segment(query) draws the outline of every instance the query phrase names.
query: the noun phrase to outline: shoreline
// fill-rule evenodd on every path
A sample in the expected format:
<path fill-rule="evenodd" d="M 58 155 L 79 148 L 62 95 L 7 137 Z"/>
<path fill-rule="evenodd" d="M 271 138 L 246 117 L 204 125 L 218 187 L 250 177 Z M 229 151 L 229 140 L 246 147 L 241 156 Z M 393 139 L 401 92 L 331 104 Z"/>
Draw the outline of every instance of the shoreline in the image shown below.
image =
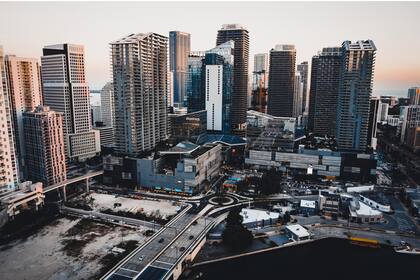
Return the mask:
<path fill-rule="evenodd" d="M 393 248 L 399 244 L 392 244 L 392 242 L 388 243 L 389 239 L 386 237 L 398 237 L 402 240 L 408 238 L 417 240 L 417 247 L 415 248 L 420 248 L 420 238 L 413 236 L 400 235 L 394 232 L 386 232 L 366 230 L 361 229 L 357 228 L 348 228 L 340 226 L 328 225 L 319 225 L 314 227 L 310 227 L 311 229 L 320 228 L 333 228 L 337 230 L 341 230 L 343 235 L 349 232 L 354 231 L 362 232 L 361 236 L 364 233 L 374 234 L 376 238 L 368 237 L 368 238 L 359 236 L 358 234 L 341 236 L 336 234 L 323 235 L 319 235 L 307 240 L 290 242 L 282 245 L 278 245 L 273 247 L 254 250 L 249 252 L 239 253 L 228 256 L 220 257 L 213 259 L 206 260 L 195 263 L 190 267 L 194 268 L 200 266 L 238 258 L 253 255 L 269 252 L 289 247 L 306 244 L 325 239 L 338 239 L 352 241 L 351 237 L 359 237 L 372 240 L 378 243 L 378 245 Z M 357 246 L 369 246 L 368 242 L 366 245 L 362 244 L 354 244 Z"/>

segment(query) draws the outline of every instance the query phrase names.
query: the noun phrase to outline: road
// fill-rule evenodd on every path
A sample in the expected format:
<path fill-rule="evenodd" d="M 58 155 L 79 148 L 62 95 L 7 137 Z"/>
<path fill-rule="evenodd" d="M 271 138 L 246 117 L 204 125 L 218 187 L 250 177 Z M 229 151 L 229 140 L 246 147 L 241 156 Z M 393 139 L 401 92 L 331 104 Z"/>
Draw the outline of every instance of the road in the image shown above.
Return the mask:
<path fill-rule="evenodd" d="M 159 253 L 164 251 L 172 242 L 188 225 L 192 223 L 196 216 L 186 213 L 192 207 L 190 205 L 163 227 L 144 244 L 134 251 L 127 257 L 120 262 L 112 271 L 105 275 L 102 279 L 115 280 L 124 279 L 133 279 L 139 275 L 145 268 L 157 258 Z M 160 269 L 155 269 L 152 271 L 148 271 L 148 279 L 154 275 L 159 275 L 167 272 Z M 143 279 L 142 277 L 137 279 Z"/>
<path fill-rule="evenodd" d="M 157 230 L 161 228 L 161 225 L 159 224 L 142 220 L 113 215 L 98 212 L 79 209 L 66 207 L 67 206 L 62 206 L 61 209 L 62 212 L 79 216 L 83 217 L 96 218 L 106 221 L 111 222 L 118 222 L 122 224 L 125 224 L 138 227 L 147 227 L 154 230 Z"/>

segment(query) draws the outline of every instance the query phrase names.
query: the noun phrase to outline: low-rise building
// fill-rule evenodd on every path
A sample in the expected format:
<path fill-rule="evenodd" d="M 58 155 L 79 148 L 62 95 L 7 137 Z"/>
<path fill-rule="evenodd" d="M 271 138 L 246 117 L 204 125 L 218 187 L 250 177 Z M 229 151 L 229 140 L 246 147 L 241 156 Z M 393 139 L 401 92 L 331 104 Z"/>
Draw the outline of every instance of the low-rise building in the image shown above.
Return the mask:
<path fill-rule="evenodd" d="M 316 214 L 317 206 L 317 202 L 315 201 L 305 200 L 301 200 L 300 203 L 300 211 L 305 215 L 314 215 Z"/>
<path fill-rule="evenodd" d="M 243 218 L 243 225 L 248 228 L 253 228 L 269 226 L 278 222 L 278 219 L 280 215 L 278 212 L 271 212 L 266 210 L 262 210 L 247 208 L 243 208 L 240 214 Z"/>
<path fill-rule="evenodd" d="M 307 229 L 302 226 L 298 224 L 293 224 L 295 225 L 287 225 L 285 229 L 288 234 L 292 240 L 293 239 L 295 241 L 299 241 L 306 240 L 310 239 L 310 234 Z"/>
<path fill-rule="evenodd" d="M 383 214 L 379 211 L 374 209 L 363 202 L 358 200 L 359 199 L 354 199 L 350 202 L 349 211 L 349 218 L 351 222 L 366 223 L 376 223 L 381 222 L 383 218 Z"/>
<path fill-rule="evenodd" d="M 115 185 L 129 185 L 133 187 L 138 187 L 154 191 L 168 192 L 168 193 L 192 195 L 202 190 L 218 178 L 221 164 L 222 164 L 222 148 L 220 144 L 209 144 L 200 146 L 190 142 L 184 141 L 171 148 L 151 154 L 149 156 L 141 158 L 116 157 L 111 155 L 104 157 L 104 183 Z"/>

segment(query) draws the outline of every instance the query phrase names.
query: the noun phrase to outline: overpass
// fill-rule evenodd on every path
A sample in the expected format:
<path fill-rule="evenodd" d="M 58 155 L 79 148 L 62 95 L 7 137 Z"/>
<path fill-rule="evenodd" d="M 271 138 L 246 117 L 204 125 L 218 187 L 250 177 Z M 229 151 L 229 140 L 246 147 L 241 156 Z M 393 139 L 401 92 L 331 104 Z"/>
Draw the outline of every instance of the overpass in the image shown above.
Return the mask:
<path fill-rule="evenodd" d="M 204 244 L 207 233 L 215 224 L 215 219 L 201 216 L 201 212 L 197 214 L 191 212 L 192 205 L 188 204 L 189 205 L 172 220 L 152 236 L 149 240 L 126 257 L 110 271 L 101 278 L 103 280 L 128 280 L 133 279 L 140 280 L 177 279 L 181 274 L 184 267 L 185 263 L 192 260 Z"/>
<path fill-rule="evenodd" d="M 89 179 L 98 176 L 103 175 L 103 170 L 98 170 L 100 171 L 91 171 L 83 175 L 76 177 L 71 178 L 64 181 L 47 187 L 43 189 L 44 194 L 51 191 L 61 188 L 63 188 L 63 198 L 65 202 L 66 200 L 66 186 L 75 183 L 82 181 L 86 181 L 86 191 L 89 191 Z"/>

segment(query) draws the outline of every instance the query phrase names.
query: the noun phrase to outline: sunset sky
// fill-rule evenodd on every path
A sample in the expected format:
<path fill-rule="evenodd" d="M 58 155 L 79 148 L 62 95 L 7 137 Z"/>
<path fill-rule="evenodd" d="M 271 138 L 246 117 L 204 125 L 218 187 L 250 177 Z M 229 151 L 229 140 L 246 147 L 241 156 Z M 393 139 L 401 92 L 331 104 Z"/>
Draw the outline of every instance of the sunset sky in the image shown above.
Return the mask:
<path fill-rule="evenodd" d="M 325 2 L 293 2 L 242 3 L 234 2 L 153 2 L 138 2 L 116 3 L 108 2 L 38 3 L 34 2 L 22 3 L 1 2 L 0 7 L 0 43 L 4 48 L 6 53 L 29 57 L 41 57 L 43 45 L 62 43 L 84 44 L 85 48 L 87 78 L 92 89 L 99 89 L 110 79 L 109 48 L 110 42 L 131 33 L 154 32 L 168 36 L 168 31 L 177 30 L 191 33 L 192 50 L 207 50 L 215 46 L 217 30 L 225 23 L 240 23 L 247 27 L 250 33 L 250 71 L 252 71 L 253 54 L 267 52 L 276 44 L 295 44 L 297 51 L 297 62 L 309 60 L 324 46 L 339 46 L 345 40 L 373 39 L 378 49 L 376 59 L 374 94 L 393 94 L 405 97 L 408 87 L 420 85 L 420 2 L 349 2 L 345 3 Z"/>

